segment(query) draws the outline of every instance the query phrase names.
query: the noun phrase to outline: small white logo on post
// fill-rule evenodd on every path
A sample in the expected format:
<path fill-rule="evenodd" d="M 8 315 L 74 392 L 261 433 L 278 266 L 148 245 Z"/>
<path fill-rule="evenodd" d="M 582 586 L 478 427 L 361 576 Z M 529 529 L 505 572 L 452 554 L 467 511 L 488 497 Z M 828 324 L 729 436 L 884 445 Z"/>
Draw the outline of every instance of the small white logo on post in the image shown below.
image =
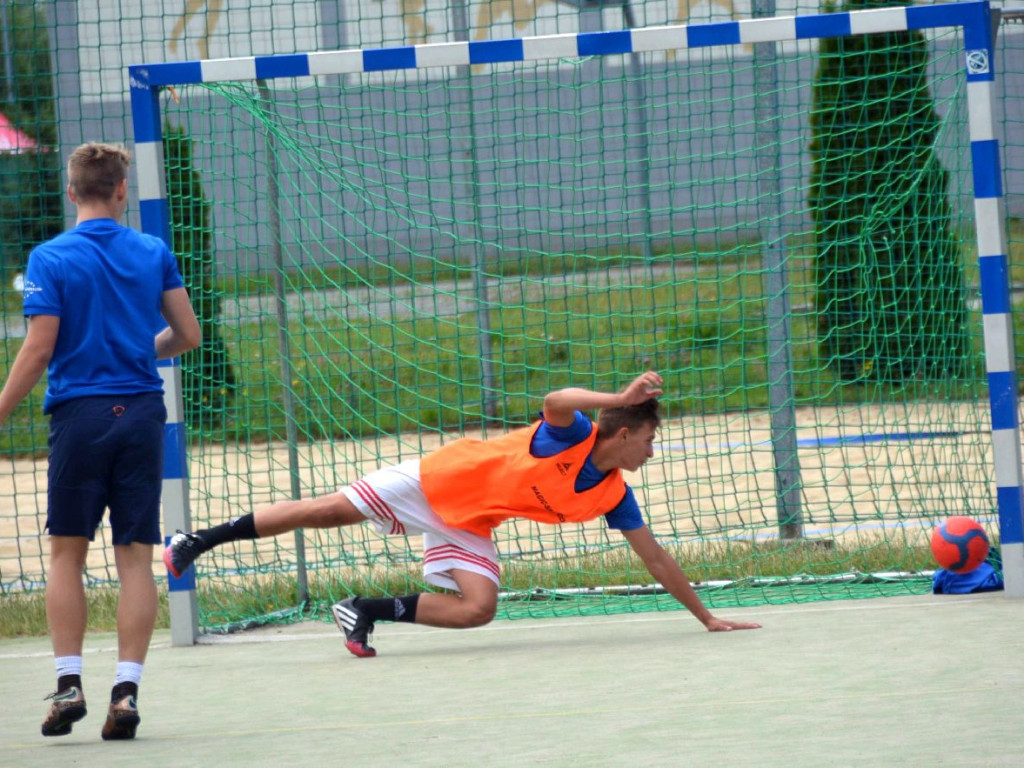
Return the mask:
<path fill-rule="evenodd" d="M 990 71 L 988 50 L 983 49 L 967 51 L 966 58 L 966 65 L 969 74 L 985 74 Z"/>

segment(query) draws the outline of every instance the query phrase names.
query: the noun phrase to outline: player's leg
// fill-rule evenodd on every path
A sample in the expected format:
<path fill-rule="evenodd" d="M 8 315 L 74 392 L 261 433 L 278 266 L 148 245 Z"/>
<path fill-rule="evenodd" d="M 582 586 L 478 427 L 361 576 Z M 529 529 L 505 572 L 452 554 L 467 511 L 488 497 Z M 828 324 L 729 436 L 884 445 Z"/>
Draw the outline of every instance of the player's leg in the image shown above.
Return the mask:
<path fill-rule="evenodd" d="M 163 559 L 169 571 L 176 577 L 180 577 L 198 556 L 226 542 L 272 537 L 301 528 L 330 528 L 352 525 L 365 522 L 365 518 L 344 494 L 340 492 L 314 498 L 278 502 L 249 514 L 238 517 L 220 525 L 190 533 L 179 532 L 173 537 L 164 552 Z"/>
<path fill-rule="evenodd" d="M 444 628 L 467 628 L 485 625 L 493 620 L 496 610 L 499 586 L 490 578 L 470 571 L 454 569 L 449 574 L 457 586 L 457 592 L 439 593 L 421 593 L 392 598 L 352 598 L 337 605 L 349 605 L 372 622 L 381 621 L 404 622 Z"/>
<path fill-rule="evenodd" d="M 114 550 L 120 590 L 117 613 L 118 661 L 107 717 L 101 733 L 104 740 L 133 739 L 140 720 L 137 703 L 139 686 L 158 611 L 158 598 L 152 570 L 153 545 L 137 543 L 115 546 Z"/>
<path fill-rule="evenodd" d="M 357 657 L 371 657 L 376 655 L 376 650 L 368 644 L 376 622 L 381 621 L 414 623 L 442 628 L 468 628 L 488 624 L 495 616 L 499 586 L 491 577 L 465 570 L 451 569 L 448 574 L 458 589 L 457 593 L 421 593 L 392 598 L 372 598 L 352 597 L 331 606 L 336 623 L 346 636 L 346 648 Z"/>
<path fill-rule="evenodd" d="M 83 536 L 55 536 L 50 536 L 50 561 L 45 592 L 46 611 L 57 671 L 58 680 L 51 707 L 42 725 L 42 734 L 47 737 L 70 734 L 72 724 L 86 715 L 86 707 L 81 679 L 83 645 L 87 619 L 87 603 L 82 578 L 90 540 Z"/>
<path fill-rule="evenodd" d="M 114 547 L 116 567 L 120 583 L 120 591 L 117 616 L 119 659 L 140 664 L 144 663 L 154 628 L 158 609 L 157 591 L 152 571 L 153 545 L 134 543 Z"/>
<path fill-rule="evenodd" d="M 458 586 L 458 593 L 425 593 L 419 596 L 415 622 L 427 626 L 451 628 L 469 628 L 485 625 L 494 619 L 498 597 L 498 584 L 489 577 L 468 570 L 452 569 L 449 573 Z"/>
<path fill-rule="evenodd" d="M 51 707 L 41 729 L 44 736 L 69 735 L 73 723 L 85 716 L 87 710 L 81 678 L 83 645 L 87 619 L 87 604 L 82 578 L 89 546 L 106 506 L 103 484 L 99 479 L 107 470 L 109 456 L 95 420 L 102 417 L 103 406 L 93 398 L 65 402 L 57 406 L 51 415 L 49 443 L 47 530 L 50 534 L 50 561 L 45 594 L 46 608 L 58 679 Z"/>
<path fill-rule="evenodd" d="M 164 428 L 167 414 L 161 394 L 151 393 L 121 398 L 110 433 L 118 448 L 109 473 L 107 491 L 115 559 L 120 586 L 117 615 L 118 659 L 107 715 L 101 734 L 104 740 L 134 738 L 140 719 L 137 702 L 142 674 L 158 611 L 158 600 L 152 565 L 154 547 L 161 542 L 160 519 L 160 502 L 162 483 Z"/>
<path fill-rule="evenodd" d="M 254 515 L 254 527 L 258 538 L 276 536 L 300 528 L 331 528 L 352 525 L 365 522 L 365 518 L 343 493 L 333 493 L 322 497 L 293 501 L 280 502 L 257 511 Z"/>
<path fill-rule="evenodd" d="M 50 539 L 50 560 L 46 588 L 46 608 L 54 654 L 58 656 L 81 656 L 87 618 L 86 598 L 82 578 L 90 541 L 86 537 L 54 535 Z"/>
<path fill-rule="evenodd" d="M 347 649 L 356 656 L 369 657 L 377 654 L 368 642 L 376 621 L 411 622 L 439 627 L 464 628 L 485 624 L 493 618 L 496 609 L 499 583 L 499 567 L 496 551 L 492 539 L 448 527 L 427 502 L 420 483 L 418 462 L 414 461 L 374 473 L 343 490 L 367 518 L 371 519 L 381 534 L 422 534 L 424 545 L 424 578 L 430 584 L 450 590 L 456 594 L 434 593 L 370 599 L 354 596 L 331 606 L 335 621 L 345 635 Z"/>

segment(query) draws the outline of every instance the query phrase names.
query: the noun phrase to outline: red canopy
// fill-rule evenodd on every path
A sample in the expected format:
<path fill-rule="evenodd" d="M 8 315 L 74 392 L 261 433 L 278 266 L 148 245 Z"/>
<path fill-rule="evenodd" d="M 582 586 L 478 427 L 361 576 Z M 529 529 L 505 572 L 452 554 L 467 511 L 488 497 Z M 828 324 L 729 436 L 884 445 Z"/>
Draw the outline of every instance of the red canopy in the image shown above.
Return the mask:
<path fill-rule="evenodd" d="M 7 153 L 19 153 L 39 149 L 38 144 L 30 137 L 12 125 L 6 115 L 0 112 L 0 152 Z"/>

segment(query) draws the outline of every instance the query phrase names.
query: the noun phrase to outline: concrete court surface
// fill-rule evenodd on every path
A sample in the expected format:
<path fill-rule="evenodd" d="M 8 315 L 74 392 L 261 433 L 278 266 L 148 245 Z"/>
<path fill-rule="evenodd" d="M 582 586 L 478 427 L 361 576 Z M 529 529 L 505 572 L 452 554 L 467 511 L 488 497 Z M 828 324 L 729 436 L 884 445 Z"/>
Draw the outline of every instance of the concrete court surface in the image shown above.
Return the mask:
<path fill-rule="evenodd" d="M 46 638 L 0 641 L 0 766 L 143 766 L 147 767 L 292 766 L 733 766 L 1019 766 L 1024 764 L 1024 602 L 993 593 L 984 595 L 899 597 L 718 610 L 720 616 L 762 622 L 763 630 L 709 634 L 685 611 L 566 619 L 500 621 L 476 630 L 440 630 L 401 624 L 380 624 L 375 639 L 379 657 L 359 660 L 347 653 L 333 624 L 307 623 L 210 638 L 195 647 L 171 648 L 167 631 L 158 632 L 146 667 L 140 699 L 142 722 L 135 742 L 105 743 L 99 737 L 116 659 L 114 636 L 94 636 L 89 639 L 83 676 L 90 712 L 70 736 L 44 739 L 38 732 L 53 682 L 53 666 Z"/>

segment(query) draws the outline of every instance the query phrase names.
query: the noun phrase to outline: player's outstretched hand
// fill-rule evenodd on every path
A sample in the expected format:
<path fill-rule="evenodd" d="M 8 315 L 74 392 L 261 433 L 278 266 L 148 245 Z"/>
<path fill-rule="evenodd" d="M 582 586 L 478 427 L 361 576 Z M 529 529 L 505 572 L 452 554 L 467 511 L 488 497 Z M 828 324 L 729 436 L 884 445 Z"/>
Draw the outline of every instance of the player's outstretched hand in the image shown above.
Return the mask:
<path fill-rule="evenodd" d="M 662 394 L 662 377 L 654 371 L 647 371 L 636 378 L 621 394 L 622 406 L 638 405 Z"/>
<path fill-rule="evenodd" d="M 748 622 L 742 622 L 713 618 L 705 625 L 709 632 L 719 632 L 736 630 L 755 629 L 761 628 L 760 623 Z"/>

